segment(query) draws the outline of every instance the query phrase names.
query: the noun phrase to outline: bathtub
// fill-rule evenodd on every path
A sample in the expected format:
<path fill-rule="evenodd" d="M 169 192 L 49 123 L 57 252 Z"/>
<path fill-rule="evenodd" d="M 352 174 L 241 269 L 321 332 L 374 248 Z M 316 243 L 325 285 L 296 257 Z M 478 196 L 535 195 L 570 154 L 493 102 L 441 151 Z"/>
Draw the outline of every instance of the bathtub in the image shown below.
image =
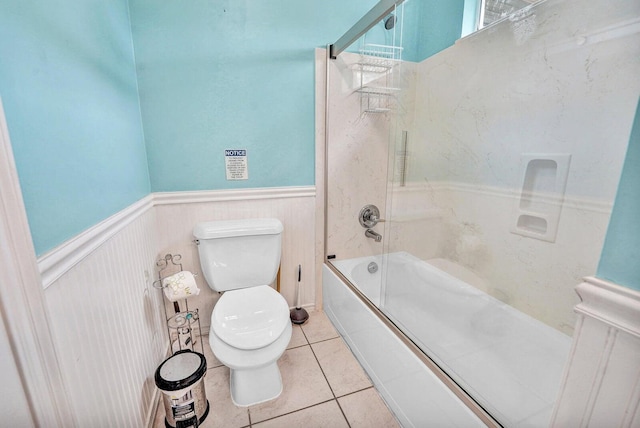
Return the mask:
<path fill-rule="evenodd" d="M 406 252 L 398 252 L 381 256 L 359 258 L 332 262 L 336 269 L 391 320 L 401 330 L 458 384 L 464 388 L 476 401 L 504 426 L 519 426 L 544 427 L 548 426 L 570 348 L 571 338 L 483 292 L 459 278 L 467 278 L 470 274 L 463 268 L 439 260 L 423 261 Z M 350 319 L 353 315 L 343 309 L 350 298 L 358 299 L 353 291 L 333 273 L 338 280 L 325 287 L 325 310 L 343 334 L 358 333 L 357 321 Z M 402 424 L 419 426 L 423 421 L 417 423 L 402 410 L 397 410 L 406 417 Z M 357 357 L 367 363 L 372 357 L 356 350 Z M 365 349 L 372 345 L 349 343 L 352 347 Z M 390 398 L 394 405 L 402 406 L 401 400 Z M 455 276 L 435 266 L 446 266 Z"/>

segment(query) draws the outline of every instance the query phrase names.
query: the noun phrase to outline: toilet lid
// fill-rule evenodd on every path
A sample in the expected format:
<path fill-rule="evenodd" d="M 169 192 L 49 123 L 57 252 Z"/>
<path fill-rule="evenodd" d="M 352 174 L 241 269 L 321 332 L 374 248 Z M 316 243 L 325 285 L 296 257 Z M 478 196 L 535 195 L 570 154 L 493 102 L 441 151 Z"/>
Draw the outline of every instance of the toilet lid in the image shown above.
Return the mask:
<path fill-rule="evenodd" d="M 246 350 L 261 348 L 274 342 L 284 331 L 287 323 L 290 322 L 288 305 L 285 299 L 276 291 L 268 285 L 229 291 L 223 294 L 216 304 L 212 316 L 211 325 L 216 335 L 222 340 L 233 347 Z"/>

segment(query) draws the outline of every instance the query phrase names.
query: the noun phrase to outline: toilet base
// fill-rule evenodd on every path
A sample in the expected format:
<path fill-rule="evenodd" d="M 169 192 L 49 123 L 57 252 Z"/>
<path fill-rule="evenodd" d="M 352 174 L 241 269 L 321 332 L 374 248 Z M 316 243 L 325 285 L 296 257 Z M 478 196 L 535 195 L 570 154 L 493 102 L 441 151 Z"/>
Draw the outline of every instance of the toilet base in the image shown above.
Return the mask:
<path fill-rule="evenodd" d="M 230 389 L 232 401 L 236 406 L 245 407 L 268 401 L 277 398 L 281 393 L 283 389 L 282 380 L 277 362 L 255 369 L 244 369 L 240 370 L 230 369 Z"/>

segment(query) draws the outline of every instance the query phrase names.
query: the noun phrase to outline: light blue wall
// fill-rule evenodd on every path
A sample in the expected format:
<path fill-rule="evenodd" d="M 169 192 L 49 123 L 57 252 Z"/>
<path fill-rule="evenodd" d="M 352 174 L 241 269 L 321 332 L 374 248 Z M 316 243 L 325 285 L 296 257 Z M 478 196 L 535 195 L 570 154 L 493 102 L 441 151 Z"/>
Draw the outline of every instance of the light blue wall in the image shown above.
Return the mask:
<path fill-rule="evenodd" d="M 291 0 L 260 2 L 245 0 L 174 0 L 166 3 L 153 0 L 14 1 L 0 0 L 0 94 L 3 100 L 36 251 L 40 255 L 118 211 L 153 191 L 164 191 L 307 185 L 314 184 L 314 100 L 314 48 L 334 41 L 375 4 L 377 0 L 306 2 Z M 229 148 L 248 149 L 249 181 L 225 181 L 223 150 Z M 442 39 L 431 38 L 425 43 L 411 38 L 425 35 L 422 15 L 413 20 L 417 34 L 404 37 L 414 49 L 410 59 L 419 59 L 427 45 L 438 51 L 456 40 L 459 28 Z M 431 19 L 445 19 L 434 2 L 428 1 Z"/>
<path fill-rule="evenodd" d="M 598 277 L 633 289 L 640 290 L 640 101 L 636 113 L 620 182 L 610 222 L 597 273 Z"/>
<path fill-rule="evenodd" d="M 149 193 L 149 183 L 139 106 L 127 0 L 73 0 L 0 0 L 0 89 L 36 252 L 41 254 L 127 206 Z"/>
<path fill-rule="evenodd" d="M 130 0 L 132 24 L 152 191 L 168 191 L 307 185 L 314 184 L 314 48 L 334 42 L 378 1 L 374 0 L 345 1 L 341 0 L 314 1 L 282 0 L 263 2 L 244 0 L 176 0 L 159 2 L 155 0 Z M 408 60 L 420 60 L 451 45 L 460 35 L 464 0 L 441 2 L 433 0 L 409 0 L 406 6 L 415 10 L 405 14 L 413 33 L 406 36 Z M 225 181 L 224 149 L 248 149 L 249 180 L 244 181 Z"/>
<path fill-rule="evenodd" d="M 301 2 L 290 0 L 265 3 L 242 1 L 177 0 L 170 2 L 130 0 L 153 191 L 304 185 L 313 183 L 314 159 L 313 47 L 337 40 L 375 1 L 352 2 Z M 148 194 L 150 187 L 137 92 L 127 1 L 0 1 L 0 88 L 36 251 L 41 254 Z M 624 170 L 597 276 L 640 290 L 640 221 L 640 119 L 637 113 Z M 446 2 L 448 11 L 433 12 L 439 3 L 412 1 L 406 5 L 421 10 L 406 13 L 407 59 L 419 60 L 452 44 L 461 30 L 453 25 L 462 13 L 463 1 Z M 225 182 L 222 153 L 225 148 L 248 148 L 250 181 Z"/>
<path fill-rule="evenodd" d="M 445 2 L 429 0 L 406 0 L 401 6 L 402 10 L 395 13 L 403 16 L 402 35 L 397 27 L 390 31 L 384 28 L 384 19 L 367 33 L 366 39 L 367 43 L 387 45 L 399 44 L 403 47 L 402 59 L 408 61 L 419 62 L 453 45 L 461 36 L 463 17 L 465 6 L 465 0 L 449 0 Z M 349 49 L 349 51 L 357 52 L 357 49 Z"/>
<path fill-rule="evenodd" d="M 314 110 L 314 49 L 335 41 L 375 4 L 376 0 L 345 1 L 341 0 L 311 1 L 289 0 L 260 1 L 242 0 L 130 0 L 133 34 L 152 191 L 170 191 L 307 185 L 314 185 L 315 139 Z M 249 179 L 245 181 L 225 181 L 224 149 L 246 149 L 248 153 Z"/>
<path fill-rule="evenodd" d="M 445 1 L 435 0 L 408 0 L 405 4 L 404 18 L 403 59 L 411 61 L 419 62 L 453 45 L 461 36 L 462 26 L 465 4 L 465 0 L 449 0 Z"/>

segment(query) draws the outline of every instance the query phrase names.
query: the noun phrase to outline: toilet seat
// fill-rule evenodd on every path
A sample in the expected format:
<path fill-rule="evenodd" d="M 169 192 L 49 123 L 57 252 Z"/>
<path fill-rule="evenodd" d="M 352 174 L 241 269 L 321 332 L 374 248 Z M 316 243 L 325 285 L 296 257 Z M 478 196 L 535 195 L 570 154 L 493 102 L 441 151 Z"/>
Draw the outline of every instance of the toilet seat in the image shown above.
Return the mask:
<path fill-rule="evenodd" d="M 217 337 L 229 345 L 237 349 L 248 350 L 262 348 L 272 343 L 281 336 L 290 320 L 289 315 L 289 308 L 285 299 L 276 291 L 268 285 L 233 290 L 225 292 L 214 306 L 211 321 L 211 325 Z"/>
<path fill-rule="evenodd" d="M 223 364 L 233 370 L 251 370 L 257 368 L 263 367 L 278 360 L 285 350 L 290 341 L 292 330 L 291 323 L 289 323 L 282 335 L 269 345 L 263 348 L 251 350 L 242 350 L 231 346 L 223 341 L 211 330 L 208 337 L 210 346 L 216 358 Z"/>

